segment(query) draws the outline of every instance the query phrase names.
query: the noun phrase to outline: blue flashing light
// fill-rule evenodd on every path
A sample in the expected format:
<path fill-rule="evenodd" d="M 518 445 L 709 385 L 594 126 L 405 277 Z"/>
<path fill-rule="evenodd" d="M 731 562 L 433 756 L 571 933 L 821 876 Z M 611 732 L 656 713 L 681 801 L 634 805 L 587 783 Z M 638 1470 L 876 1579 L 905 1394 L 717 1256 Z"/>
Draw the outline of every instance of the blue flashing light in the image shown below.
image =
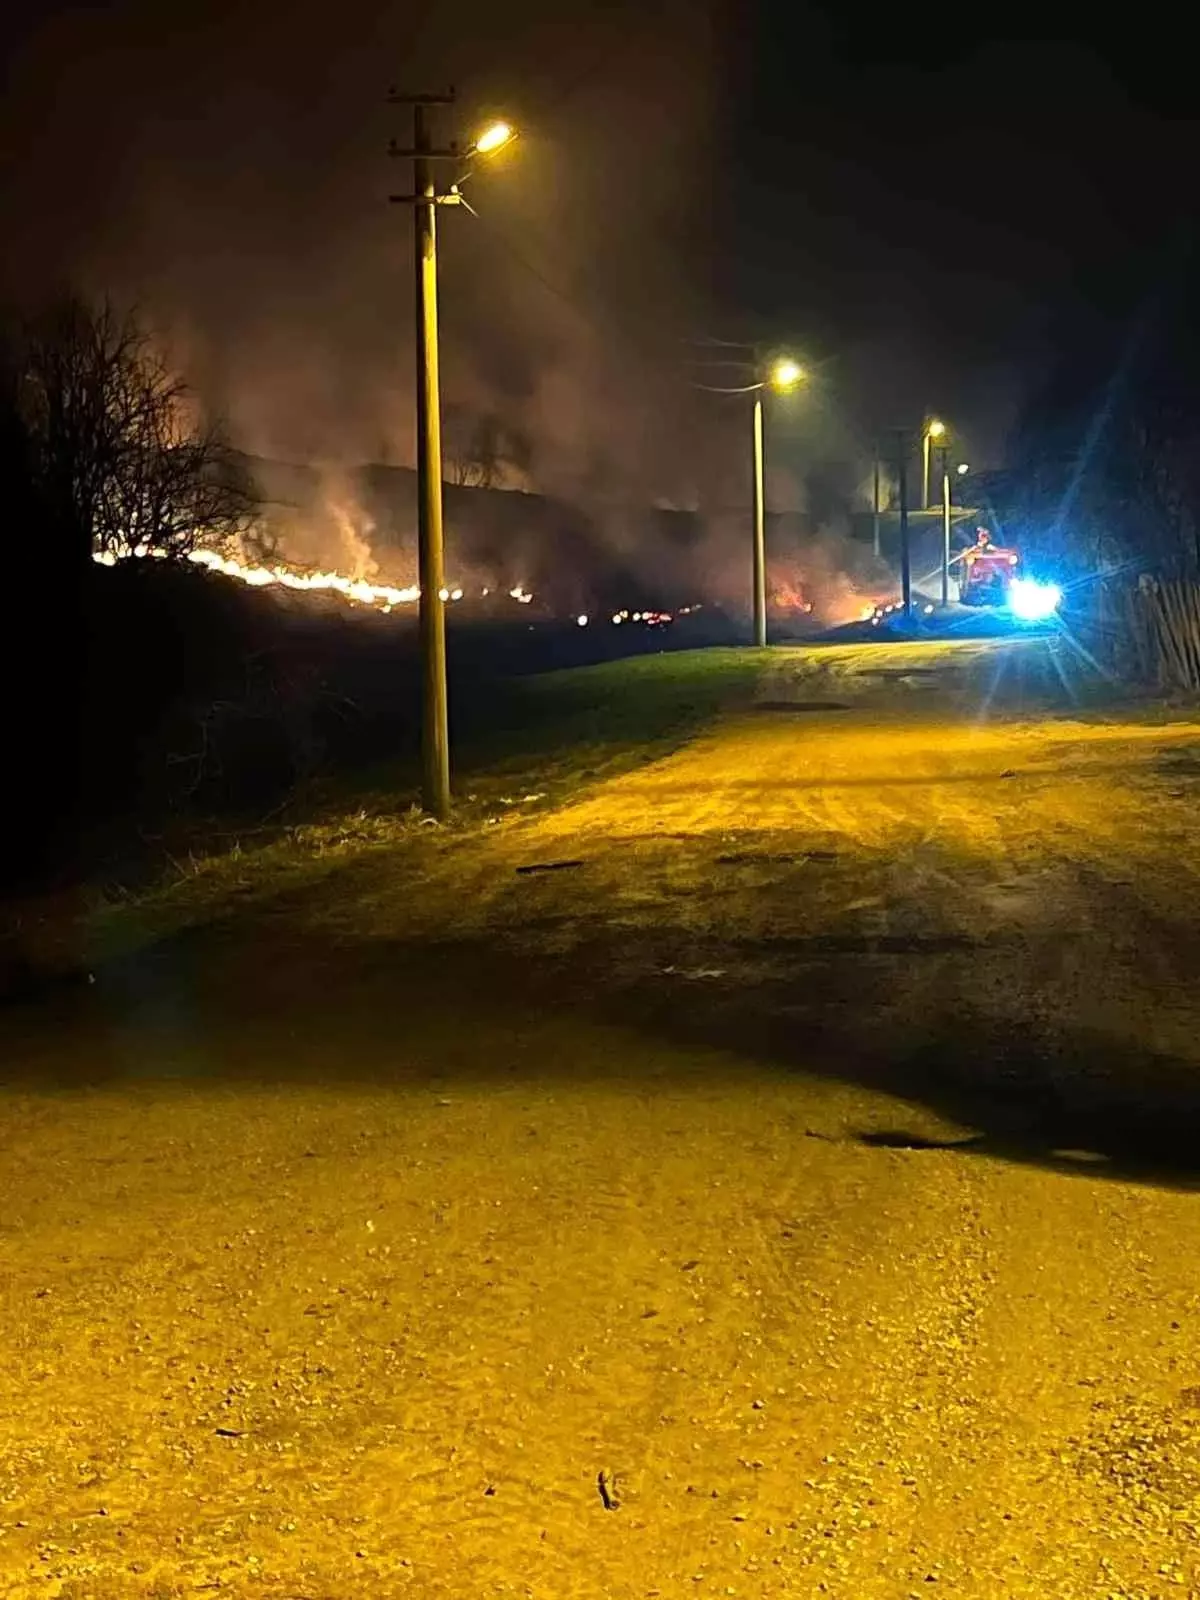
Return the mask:
<path fill-rule="evenodd" d="M 1029 578 L 1013 579 L 1010 585 L 1008 600 L 1010 610 L 1017 619 L 1028 622 L 1038 622 L 1047 620 L 1057 612 L 1063 597 L 1061 588 L 1055 583 L 1045 583 Z"/>

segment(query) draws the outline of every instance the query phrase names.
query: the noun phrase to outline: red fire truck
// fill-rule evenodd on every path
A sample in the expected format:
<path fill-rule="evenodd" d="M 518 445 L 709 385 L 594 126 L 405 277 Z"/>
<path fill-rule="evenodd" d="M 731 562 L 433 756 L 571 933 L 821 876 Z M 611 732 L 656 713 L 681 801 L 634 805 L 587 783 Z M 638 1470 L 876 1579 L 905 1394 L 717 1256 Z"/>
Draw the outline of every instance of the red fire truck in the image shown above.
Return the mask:
<path fill-rule="evenodd" d="M 1011 584 L 1019 574 L 1019 553 L 1015 548 L 995 546 L 988 530 L 981 527 L 977 529 L 975 542 L 953 559 L 958 565 L 959 597 L 961 604 L 975 606 L 1001 606 L 1007 603 Z"/>

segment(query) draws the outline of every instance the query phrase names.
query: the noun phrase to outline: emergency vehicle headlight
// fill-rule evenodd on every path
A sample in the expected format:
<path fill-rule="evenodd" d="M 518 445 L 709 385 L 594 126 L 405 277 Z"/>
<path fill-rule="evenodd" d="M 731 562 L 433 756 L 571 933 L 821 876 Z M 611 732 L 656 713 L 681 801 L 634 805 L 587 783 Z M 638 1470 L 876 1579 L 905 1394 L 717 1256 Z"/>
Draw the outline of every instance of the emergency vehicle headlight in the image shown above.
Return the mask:
<path fill-rule="evenodd" d="M 1057 611 L 1062 600 L 1062 591 L 1058 585 L 1026 578 L 1013 580 L 1009 590 L 1009 607 L 1015 617 L 1024 621 L 1044 621 Z"/>

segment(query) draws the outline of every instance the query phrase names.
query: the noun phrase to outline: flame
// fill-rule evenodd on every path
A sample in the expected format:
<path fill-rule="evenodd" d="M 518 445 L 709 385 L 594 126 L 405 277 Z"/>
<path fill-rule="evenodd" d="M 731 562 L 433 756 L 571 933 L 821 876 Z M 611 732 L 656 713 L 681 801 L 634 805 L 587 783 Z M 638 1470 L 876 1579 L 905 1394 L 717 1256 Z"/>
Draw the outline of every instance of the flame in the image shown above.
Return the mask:
<path fill-rule="evenodd" d="M 355 604 L 375 608 L 388 615 L 397 607 L 413 606 L 420 600 L 420 585 L 398 586 L 371 582 L 334 571 L 302 571 L 280 564 L 270 566 L 248 563 L 203 547 L 187 552 L 187 560 L 208 570 L 257 588 L 278 586 L 295 591 L 336 593 Z M 675 618 L 691 615 L 703 609 L 699 602 L 670 611 L 659 610 L 631 611 L 623 609 L 610 615 L 613 625 L 631 621 L 654 628 L 669 625 Z M 154 547 L 136 546 L 125 550 L 94 552 L 93 559 L 102 566 L 113 567 L 125 557 L 167 559 L 167 553 Z M 526 606 L 534 602 L 534 594 L 520 582 L 507 591 L 509 599 Z M 440 589 L 440 597 L 444 603 L 455 603 L 468 598 L 463 586 L 456 584 Z M 575 625 L 585 628 L 593 620 L 589 613 L 571 613 Z M 476 592 L 485 599 L 497 592 L 485 587 Z"/>
<path fill-rule="evenodd" d="M 395 607 L 413 605 L 420 600 L 420 585 L 397 586 L 356 579 L 335 571 L 299 571 L 282 565 L 266 566 L 246 563 L 205 548 L 198 548 L 187 553 L 187 560 L 206 569 L 255 587 L 279 586 L 302 592 L 334 592 L 357 604 L 378 608 L 387 614 Z M 153 547 L 139 546 L 127 552 L 97 551 L 92 558 L 99 564 L 112 568 L 124 556 L 166 559 L 166 553 Z M 440 591 L 443 602 L 457 602 L 464 599 L 465 590 L 458 584 Z M 518 585 L 509 593 L 522 604 L 530 604 L 534 597 L 523 585 Z"/>
<path fill-rule="evenodd" d="M 399 587 L 352 579 L 342 574 L 324 571 L 301 573 L 282 566 L 267 567 L 247 565 L 212 551 L 198 549 L 189 552 L 188 559 L 207 569 L 238 580 L 255 587 L 278 585 L 298 591 L 329 591 L 336 592 L 357 603 L 370 606 L 386 607 L 413 604 L 420 598 L 419 586 Z M 444 590 L 442 598 L 449 598 Z"/>

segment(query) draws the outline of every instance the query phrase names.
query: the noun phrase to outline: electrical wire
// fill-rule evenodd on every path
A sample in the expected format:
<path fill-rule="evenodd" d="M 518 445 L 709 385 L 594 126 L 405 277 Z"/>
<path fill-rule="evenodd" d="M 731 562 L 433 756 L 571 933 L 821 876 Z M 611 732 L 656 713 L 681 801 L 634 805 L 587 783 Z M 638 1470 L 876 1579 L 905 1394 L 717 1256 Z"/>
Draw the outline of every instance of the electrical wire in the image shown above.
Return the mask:
<path fill-rule="evenodd" d="M 705 385 L 696 383 L 689 384 L 691 388 L 700 392 L 722 395 L 743 395 L 764 390 L 767 386 L 765 382 L 759 382 L 753 384 L 735 387 L 725 387 Z"/>
<path fill-rule="evenodd" d="M 700 335 L 682 339 L 680 343 L 705 348 L 716 348 L 737 349 L 752 352 L 748 360 L 754 360 L 758 347 L 753 341 L 735 341 L 719 338 L 709 335 Z"/>
<path fill-rule="evenodd" d="M 596 333 L 608 341 L 613 335 L 613 328 L 603 328 L 599 321 L 579 301 L 574 294 L 555 282 L 538 266 L 514 245 L 504 229 L 492 219 L 481 214 L 475 207 L 464 200 L 463 203 L 472 214 L 513 259 L 567 306 Z"/>

